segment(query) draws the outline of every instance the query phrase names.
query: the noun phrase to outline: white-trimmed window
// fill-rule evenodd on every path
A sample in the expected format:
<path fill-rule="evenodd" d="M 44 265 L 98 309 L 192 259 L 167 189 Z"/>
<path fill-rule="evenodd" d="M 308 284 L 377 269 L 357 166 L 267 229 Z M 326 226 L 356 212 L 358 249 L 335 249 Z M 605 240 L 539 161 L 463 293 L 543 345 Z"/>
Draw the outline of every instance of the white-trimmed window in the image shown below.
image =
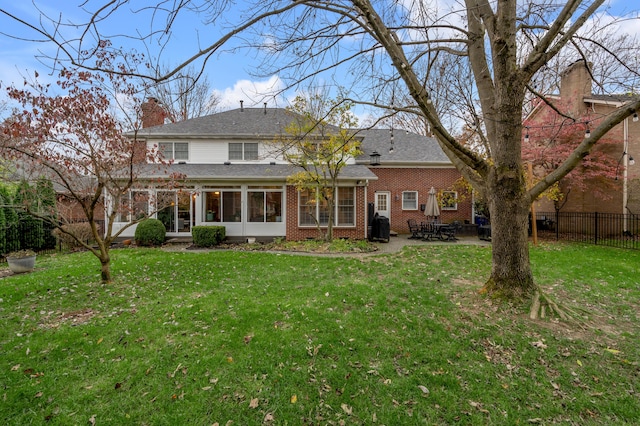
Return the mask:
<path fill-rule="evenodd" d="M 282 211 L 283 191 L 281 186 L 249 186 L 247 194 L 248 203 L 247 204 L 247 220 L 250 222 L 282 222 Z"/>
<path fill-rule="evenodd" d="M 458 209 L 458 195 L 456 191 L 443 191 L 441 194 L 441 204 L 442 210 L 449 210 L 449 211 Z"/>
<path fill-rule="evenodd" d="M 160 142 L 158 145 L 159 152 L 165 160 L 184 161 L 189 161 L 189 144 L 186 142 Z"/>
<path fill-rule="evenodd" d="M 240 187 L 236 186 L 225 186 L 223 187 L 207 188 L 203 190 L 203 205 L 204 209 L 203 216 L 204 222 L 240 222 L 242 218 L 242 193 Z"/>
<path fill-rule="evenodd" d="M 259 156 L 258 147 L 258 143 L 229 143 L 229 160 L 257 160 Z"/>
<path fill-rule="evenodd" d="M 118 209 L 118 213 L 116 218 L 116 222 L 128 222 L 141 219 L 147 216 L 149 213 L 150 193 L 146 190 L 130 190 L 127 194 L 122 196 L 121 201 L 120 199 L 121 204 Z"/>
<path fill-rule="evenodd" d="M 418 210 L 418 191 L 404 191 L 402 194 L 402 210 Z"/>
<path fill-rule="evenodd" d="M 315 196 L 313 192 L 309 190 L 304 190 L 299 192 L 299 200 L 298 209 L 300 226 L 316 226 L 316 218 L 321 226 L 328 226 L 329 211 L 327 203 L 323 198 Z M 334 226 L 355 226 L 355 187 L 340 187 L 336 189 L 333 218 L 334 222 Z"/>

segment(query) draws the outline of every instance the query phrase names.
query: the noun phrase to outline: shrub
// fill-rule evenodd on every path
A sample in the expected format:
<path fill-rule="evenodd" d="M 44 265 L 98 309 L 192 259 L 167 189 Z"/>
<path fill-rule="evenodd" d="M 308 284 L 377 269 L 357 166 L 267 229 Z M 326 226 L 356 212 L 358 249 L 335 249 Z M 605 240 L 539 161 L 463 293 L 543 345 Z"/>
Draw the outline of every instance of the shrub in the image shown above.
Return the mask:
<path fill-rule="evenodd" d="M 211 247 L 219 244 L 225 239 L 226 235 L 226 228 L 223 226 L 194 226 L 192 229 L 192 234 L 194 245 L 198 247 Z"/>
<path fill-rule="evenodd" d="M 149 218 L 138 223 L 135 232 L 135 240 L 137 245 L 144 246 L 156 246 L 160 245 L 165 241 L 166 229 L 163 223 L 157 219 Z"/>
<path fill-rule="evenodd" d="M 78 223 L 74 223 L 61 226 L 63 230 L 68 232 L 75 236 L 80 240 L 88 243 L 92 241 L 93 237 L 90 224 L 87 222 L 82 222 Z M 70 235 L 58 229 L 54 229 L 52 232 L 58 242 L 69 249 L 76 249 L 82 247 L 80 243 Z"/>

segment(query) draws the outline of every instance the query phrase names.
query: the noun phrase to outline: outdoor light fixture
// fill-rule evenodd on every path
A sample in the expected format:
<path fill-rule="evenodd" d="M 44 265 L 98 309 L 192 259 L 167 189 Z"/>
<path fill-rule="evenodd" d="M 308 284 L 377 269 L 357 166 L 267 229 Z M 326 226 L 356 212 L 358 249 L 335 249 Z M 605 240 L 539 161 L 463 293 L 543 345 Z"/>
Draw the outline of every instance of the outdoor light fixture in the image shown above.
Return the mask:
<path fill-rule="evenodd" d="M 530 138 L 529 137 L 529 127 L 525 127 L 526 131 L 524 138 L 524 142 L 527 143 L 528 143 Z"/>
<path fill-rule="evenodd" d="M 370 165 L 380 165 L 380 159 L 381 153 L 380 155 L 377 151 L 373 151 L 370 156 Z"/>
<path fill-rule="evenodd" d="M 638 122 L 639 120 L 638 113 L 636 112 L 634 112 L 632 119 L 633 122 Z"/>
<path fill-rule="evenodd" d="M 628 163 L 630 165 L 634 165 L 635 163 L 635 161 L 633 157 L 631 156 L 629 156 Z"/>
<path fill-rule="evenodd" d="M 587 128 L 586 129 L 585 134 L 585 138 L 589 138 L 591 135 L 591 133 L 589 127 L 588 128 L 589 122 L 587 122 L 585 123 Z"/>

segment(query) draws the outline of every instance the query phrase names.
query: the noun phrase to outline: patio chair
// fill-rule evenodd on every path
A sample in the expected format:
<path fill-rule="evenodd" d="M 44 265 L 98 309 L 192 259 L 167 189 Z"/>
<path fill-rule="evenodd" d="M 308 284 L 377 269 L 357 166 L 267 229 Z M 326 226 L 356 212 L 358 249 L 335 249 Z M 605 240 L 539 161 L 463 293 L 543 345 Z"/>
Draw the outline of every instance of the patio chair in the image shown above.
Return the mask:
<path fill-rule="evenodd" d="M 422 232 L 422 226 L 418 225 L 415 219 L 408 219 L 407 221 L 409 229 L 411 235 L 408 239 L 420 239 L 423 237 Z"/>
<path fill-rule="evenodd" d="M 435 226 L 434 225 L 435 221 L 431 221 L 429 222 L 423 222 L 421 223 L 422 233 L 422 239 L 427 241 L 431 241 L 432 239 L 437 238 L 437 230 Z"/>
<path fill-rule="evenodd" d="M 456 234 L 462 227 L 461 223 L 458 221 L 454 221 L 448 226 L 443 228 L 442 231 L 442 239 L 448 241 L 457 241 Z"/>

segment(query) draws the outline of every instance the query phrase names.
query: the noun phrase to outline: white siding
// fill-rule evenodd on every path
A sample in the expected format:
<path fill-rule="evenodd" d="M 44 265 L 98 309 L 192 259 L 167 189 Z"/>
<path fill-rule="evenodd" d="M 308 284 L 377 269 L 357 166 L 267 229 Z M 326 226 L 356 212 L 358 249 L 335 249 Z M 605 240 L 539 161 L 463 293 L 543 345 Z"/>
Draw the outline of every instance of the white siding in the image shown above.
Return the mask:
<path fill-rule="evenodd" d="M 209 139 L 186 140 L 189 144 L 189 158 L 188 163 L 207 164 L 219 164 L 229 160 L 228 155 L 228 144 L 242 142 L 257 142 L 254 140 L 233 140 L 217 139 L 213 140 Z M 269 163 L 275 161 L 279 163 L 284 163 L 281 157 L 277 158 L 270 154 L 271 149 L 264 143 L 258 141 L 259 145 L 259 160 L 251 162 L 254 163 Z M 151 140 L 147 142 L 148 149 L 152 149 L 159 144 L 160 140 Z M 177 139 L 167 140 L 161 142 L 185 142 L 185 140 Z M 234 160 L 234 162 L 251 163 L 248 161 L 244 161 Z"/>

